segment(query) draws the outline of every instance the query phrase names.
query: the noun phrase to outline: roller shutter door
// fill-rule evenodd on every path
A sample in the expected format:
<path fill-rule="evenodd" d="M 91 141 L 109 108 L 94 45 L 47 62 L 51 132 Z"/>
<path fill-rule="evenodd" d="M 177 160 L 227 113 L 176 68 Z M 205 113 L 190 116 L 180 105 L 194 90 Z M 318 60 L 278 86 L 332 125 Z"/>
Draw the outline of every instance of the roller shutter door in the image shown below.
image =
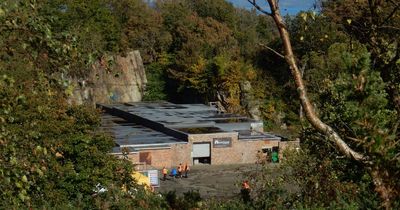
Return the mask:
<path fill-rule="evenodd" d="M 210 143 L 201 143 L 197 144 L 193 144 L 193 158 L 206 157 L 210 157 Z"/>

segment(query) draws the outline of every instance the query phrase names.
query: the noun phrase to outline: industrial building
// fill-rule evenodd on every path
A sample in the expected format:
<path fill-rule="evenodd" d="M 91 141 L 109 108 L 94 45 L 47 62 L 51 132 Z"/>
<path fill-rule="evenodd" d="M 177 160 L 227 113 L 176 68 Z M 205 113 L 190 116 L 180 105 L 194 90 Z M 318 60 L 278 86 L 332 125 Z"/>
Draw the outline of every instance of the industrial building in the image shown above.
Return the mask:
<path fill-rule="evenodd" d="M 104 111 L 102 119 L 102 128 L 114 137 L 116 145 L 111 153 L 117 155 L 127 157 L 134 163 L 151 165 L 157 168 L 175 166 L 182 162 L 190 165 L 201 164 L 210 164 L 215 165 L 222 164 L 255 163 L 260 153 L 278 149 L 281 141 L 280 137 L 263 131 L 263 121 L 256 121 L 239 115 L 220 112 L 216 107 L 199 104 L 175 104 L 167 102 L 133 102 L 135 103 L 105 104 L 97 104 Z"/>

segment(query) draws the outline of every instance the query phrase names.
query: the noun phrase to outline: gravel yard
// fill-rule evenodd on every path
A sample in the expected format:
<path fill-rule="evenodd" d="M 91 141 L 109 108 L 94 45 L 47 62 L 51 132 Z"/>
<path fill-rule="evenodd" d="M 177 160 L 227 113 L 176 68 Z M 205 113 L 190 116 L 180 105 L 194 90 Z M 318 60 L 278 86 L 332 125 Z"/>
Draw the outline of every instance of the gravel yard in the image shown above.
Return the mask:
<path fill-rule="evenodd" d="M 164 181 L 160 180 L 160 187 L 155 190 L 161 192 L 175 191 L 179 195 L 191 190 L 198 191 L 203 198 L 228 198 L 238 196 L 241 188 L 241 183 L 244 179 L 244 174 L 251 170 L 257 170 L 257 165 L 253 164 L 248 165 L 224 165 L 220 166 L 212 165 L 200 165 L 192 166 L 188 176 L 188 178 L 175 178 L 168 176 L 168 180 Z"/>

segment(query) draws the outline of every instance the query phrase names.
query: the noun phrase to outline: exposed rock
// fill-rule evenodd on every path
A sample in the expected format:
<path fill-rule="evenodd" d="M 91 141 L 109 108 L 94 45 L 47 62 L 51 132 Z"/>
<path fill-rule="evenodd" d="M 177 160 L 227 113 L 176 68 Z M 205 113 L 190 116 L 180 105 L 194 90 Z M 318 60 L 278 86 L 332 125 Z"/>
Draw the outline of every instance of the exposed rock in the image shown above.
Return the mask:
<path fill-rule="evenodd" d="M 105 56 L 93 65 L 93 69 L 86 80 L 82 80 L 73 82 L 75 87 L 70 98 L 70 103 L 81 104 L 86 102 L 89 103 L 103 103 L 126 102 L 136 102 L 141 101 L 147 80 L 142 60 L 139 51 L 134 51 L 127 53 L 126 57 L 120 56 Z"/>
<path fill-rule="evenodd" d="M 286 116 L 286 114 L 284 112 L 278 111 L 273 114 L 273 121 L 275 125 L 279 125 L 282 130 L 286 130 L 287 128 L 287 126 L 285 122 L 284 121 L 284 120 Z"/>
<path fill-rule="evenodd" d="M 280 127 L 282 130 L 287 130 L 287 126 L 286 123 L 282 123 Z"/>
<path fill-rule="evenodd" d="M 252 119 L 259 120 L 261 119 L 261 113 L 259 109 L 260 103 L 258 100 L 254 99 L 253 94 L 252 96 L 251 91 L 252 87 L 250 82 L 248 81 L 243 81 L 245 82 L 241 82 L 240 86 L 241 92 L 241 103 L 242 105 L 246 110 Z"/>

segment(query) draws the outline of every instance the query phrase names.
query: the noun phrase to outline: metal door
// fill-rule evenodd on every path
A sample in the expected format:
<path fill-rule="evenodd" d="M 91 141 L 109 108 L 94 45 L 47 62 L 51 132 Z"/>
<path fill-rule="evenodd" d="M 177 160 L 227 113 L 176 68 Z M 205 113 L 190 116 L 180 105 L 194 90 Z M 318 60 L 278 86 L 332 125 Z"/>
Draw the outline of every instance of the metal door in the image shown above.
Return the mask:
<path fill-rule="evenodd" d="M 192 148 L 193 152 L 193 158 L 208 157 L 210 157 L 210 143 L 194 143 Z"/>

